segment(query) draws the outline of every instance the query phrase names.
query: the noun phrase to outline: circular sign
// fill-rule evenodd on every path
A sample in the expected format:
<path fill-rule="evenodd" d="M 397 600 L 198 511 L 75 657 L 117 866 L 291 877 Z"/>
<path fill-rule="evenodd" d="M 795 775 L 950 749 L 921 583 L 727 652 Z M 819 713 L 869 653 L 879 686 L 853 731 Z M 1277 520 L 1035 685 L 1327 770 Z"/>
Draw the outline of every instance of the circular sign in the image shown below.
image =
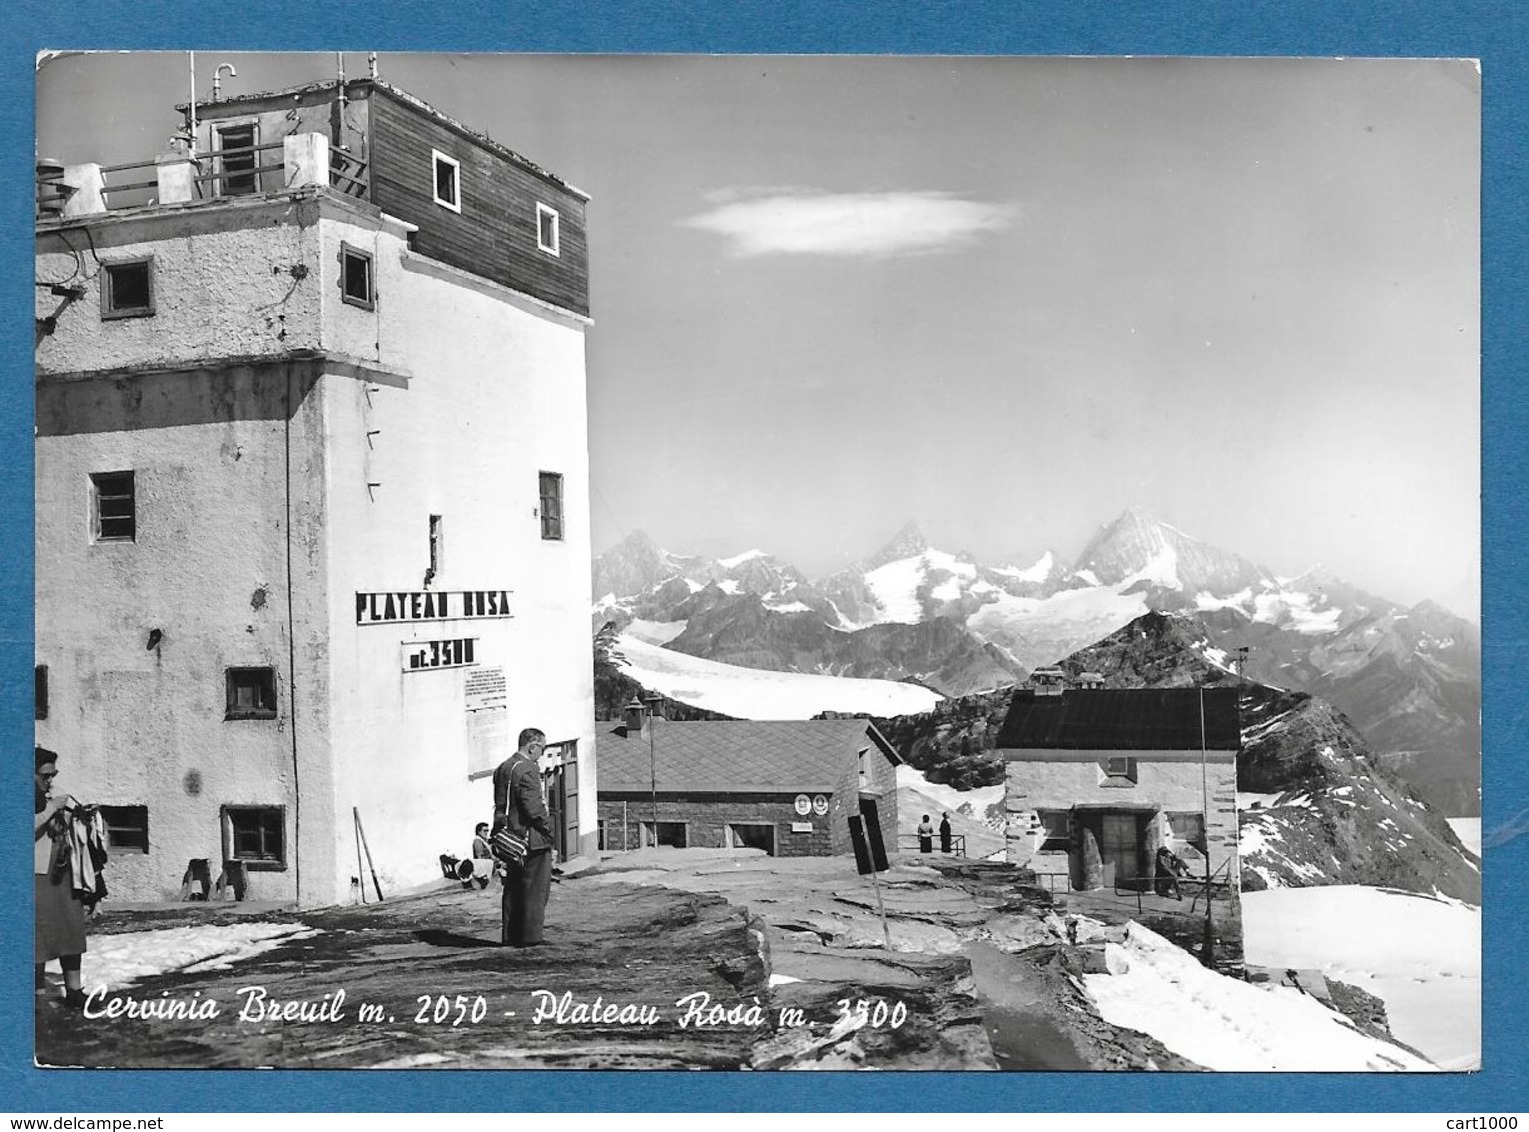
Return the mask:
<path fill-rule="evenodd" d="M 829 799 L 824 795 L 819 794 L 813 797 L 812 802 L 812 810 L 817 816 L 822 816 L 827 814 L 829 807 Z"/>
<path fill-rule="evenodd" d="M 813 803 L 807 794 L 798 794 L 794 801 L 794 806 L 796 813 L 802 816 L 808 815 L 811 811 L 813 807 Z"/>

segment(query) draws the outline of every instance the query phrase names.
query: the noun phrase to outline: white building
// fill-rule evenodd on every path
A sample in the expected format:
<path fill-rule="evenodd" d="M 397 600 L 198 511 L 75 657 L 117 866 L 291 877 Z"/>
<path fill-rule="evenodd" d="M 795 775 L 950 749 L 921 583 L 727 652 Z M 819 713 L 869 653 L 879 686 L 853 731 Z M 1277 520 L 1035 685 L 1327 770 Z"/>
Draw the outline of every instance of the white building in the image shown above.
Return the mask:
<path fill-rule="evenodd" d="M 247 881 L 247 897 L 318 904 L 356 899 L 373 862 L 384 892 L 439 876 L 438 854 L 466 855 L 475 823 L 491 817 L 491 774 L 524 726 L 542 727 L 559 758 L 548 777 L 567 857 L 596 839 L 585 371 L 588 294 L 583 194 L 530 162 L 375 78 L 197 105 L 196 162 L 175 152 L 137 169 L 39 168 L 36 491 L 38 742 L 61 753 L 60 787 L 105 809 L 112 834 L 111 892 L 122 899 L 177 899 L 194 860 L 209 861 L 211 878 Z"/>

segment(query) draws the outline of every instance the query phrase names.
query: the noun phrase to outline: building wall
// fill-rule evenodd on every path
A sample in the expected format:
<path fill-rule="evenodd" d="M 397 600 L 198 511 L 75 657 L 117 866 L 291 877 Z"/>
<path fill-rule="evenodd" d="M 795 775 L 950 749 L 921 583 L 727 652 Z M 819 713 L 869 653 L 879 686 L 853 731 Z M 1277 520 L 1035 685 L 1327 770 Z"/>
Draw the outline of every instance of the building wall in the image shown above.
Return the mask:
<path fill-rule="evenodd" d="M 1147 840 L 1154 843 L 1166 842 L 1198 876 L 1205 860 L 1195 847 L 1173 839 L 1165 818 L 1168 813 L 1201 813 L 1203 804 L 1200 752 L 1033 752 L 1006 752 L 1005 795 L 1008 861 L 1044 873 L 1069 873 L 1069 852 L 1057 850 L 1043 852 L 1038 849 L 1044 838 L 1037 811 L 1068 810 L 1081 806 L 1143 810 L 1156 814 Z M 1235 883 L 1237 872 L 1235 857 L 1237 839 L 1235 753 L 1211 752 L 1205 764 L 1210 806 L 1206 837 L 1213 871 L 1220 872 L 1230 859 L 1229 874 Z M 1139 778 L 1134 786 L 1106 784 L 1099 761 L 1109 754 L 1136 757 Z"/>
<path fill-rule="evenodd" d="M 36 312 L 39 317 L 56 316 L 56 328 L 37 343 L 36 365 L 39 375 L 201 365 L 212 359 L 279 358 L 320 346 L 320 295 L 316 286 L 318 242 L 313 231 L 320 209 L 315 199 L 269 201 L 241 198 L 126 218 L 108 217 L 92 223 L 89 239 L 80 228 L 38 234 L 37 280 L 83 287 L 83 297 L 70 302 L 37 287 Z M 154 316 L 101 319 L 101 264 L 141 258 L 153 254 Z"/>
<path fill-rule="evenodd" d="M 406 381 L 326 378 L 324 408 L 328 436 L 330 663 L 336 698 L 331 737 L 336 770 L 333 852 L 337 887 L 355 874 L 352 809 L 359 809 L 384 888 L 421 882 L 436 876 L 440 852 L 467 853 L 475 823 L 492 817 L 491 771 L 510 754 L 522 727 L 539 726 L 553 743 L 577 743 L 581 842 L 592 850 L 596 837 L 592 654 L 588 617 L 590 546 L 583 323 L 406 251 L 403 231 L 336 211 L 322 223 L 325 344 Z M 356 593 L 507 591 L 512 617 L 394 624 L 356 624 Z M 467 682 L 491 669 L 503 672 L 506 702 L 495 741 L 471 737 Z M 405 672 L 400 659 L 404 643 L 474 637 L 477 667 Z M 340 244 L 364 247 L 374 255 L 377 297 L 371 312 L 340 301 Z M 538 474 L 544 470 L 564 476 L 564 538 L 542 539 Z M 442 517 L 439 571 L 428 581 L 430 516 Z"/>
<path fill-rule="evenodd" d="M 579 314 L 589 314 L 585 201 L 551 178 L 507 158 L 379 89 L 371 97 L 372 198 L 383 210 L 420 226 L 414 244 L 421 252 Z M 433 150 L 459 162 L 460 212 L 449 209 L 435 202 Z M 559 254 L 552 255 L 537 248 L 537 201 L 559 212 Z"/>
<path fill-rule="evenodd" d="M 527 724 L 578 744 L 581 842 L 591 850 L 596 838 L 583 322 L 405 251 L 404 229 L 363 206 L 308 198 L 270 203 L 240 199 L 125 222 L 105 217 L 92 228 L 100 254 L 155 254 L 156 315 L 103 323 L 93 275 L 37 349 L 37 662 L 49 666 L 50 710 L 36 736 L 62 755 L 59 787 L 89 802 L 148 806 L 150 853 L 114 857 L 110 886 L 118 899 L 174 899 L 190 858 L 208 857 L 215 876 L 225 849 L 219 813 L 226 803 L 284 806 L 287 868 L 250 874 L 250 898 L 320 903 L 350 899 L 358 868 L 353 812 L 359 811 L 385 892 L 436 878 L 439 852 L 463 853 L 493 803 L 488 775 Z M 358 626 L 357 592 L 510 590 L 511 619 Z M 404 642 L 477 636 L 479 667 L 503 669 L 506 701 L 497 736 L 468 731 L 464 669 L 404 672 Z M 90 541 L 90 472 L 134 470 L 138 534 L 131 544 Z M 267 665 L 276 671 L 276 719 L 224 721 L 226 667 Z M 378 309 L 368 312 L 339 301 L 340 242 L 373 252 Z M 541 539 L 537 472 L 564 475 L 564 538 Z M 48 234 L 39 237 L 39 278 L 63 281 L 94 266 Z M 429 515 L 444 517 L 444 568 L 426 585 Z"/>
<path fill-rule="evenodd" d="M 821 856 L 833 853 L 829 816 L 812 813 L 803 818 L 794 808 L 795 794 L 674 795 L 661 793 L 658 797 L 657 821 L 687 823 L 687 848 L 725 848 L 724 827 L 728 822 L 772 824 L 775 828 L 776 856 Z M 606 851 L 641 848 L 641 824 L 652 821 L 654 809 L 651 795 L 602 793 L 599 802 L 599 820 L 605 823 Z M 812 826 L 810 832 L 795 832 L 792 824 Z"/>
<path fill-rule="evenodd" d="M 872 796 L 876 800 L 884 847 L 889 856 L 897 853 L 898 807 L 895 767 L 880 749 L 867 737 L 864 757 L 846 758 L 831 801 L 831 853 L 848 854 L 854 852 L 847 818 L 858 812 L 860 796 Z"/>
<path fill-rule="evenodd" d="M 48 666 L 49 714 L 37 724 L 38 741 L 62 754 L 60 787 L 88 802 L 149 807 L 150 853 L 114 857 L 110 884 L 116 895 L 146 900 L 176 895 L 190 858 L 208 858 L 216 875 L 224 850 L 219 808 L 226 803 L 287 806 L 289 836 L 295 808 L 294 725 L 310 739 L 324 712 L 322 690 L 294 682 L 287 594 L 313 591 L 321 580 L 322 556 L 286 542 L 288 451 L 301 463 L 313 459 L 323 434 L 303 392 L 309 381 L 285 364 L 39 384 L 36 474 L 36 661 Z M 133 470 L 136 502 L 136 541 L 92 543 L 90 536 L 90 473 Z M 276 671 L 276 719 L 225 720 L 225 670 L 231 666 L 270 667 Z M 264 871 L 249 877 L 253 899 L 293 899 L 297 895 L 291 874 Z M 284 404 L 290 379 L 296 409 L 288 416 Z M 174 405 L 176 424 L 163 424 L 163 410 Z M 146 647 L 155 628 L 161 635 L 155 648 Z"/>

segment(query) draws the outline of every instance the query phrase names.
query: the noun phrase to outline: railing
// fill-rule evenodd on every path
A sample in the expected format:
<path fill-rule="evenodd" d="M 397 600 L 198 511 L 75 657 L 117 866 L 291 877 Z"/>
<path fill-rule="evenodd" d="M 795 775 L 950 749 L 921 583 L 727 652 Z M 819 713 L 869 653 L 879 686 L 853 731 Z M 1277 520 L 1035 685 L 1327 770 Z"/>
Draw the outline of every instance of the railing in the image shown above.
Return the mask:
<path fill-rule="evenodd" d="M 255 156 L 258 153 L 284 149 L 284 141 L 257 145 L 218 149 L 204 156 L 212 157 L 216 171 L 200 174 L 192 179 L 195 184 L 219 182 L 215 196 L 251 195 L 262 191 L 260 176 L 266 172 L 285 171 L 285 161 L 261 164 Z M 238 163 L 230 169 L 229 158 L 234 158 Z M 251 162 L 247 167 L 241 163 L 246 157 Z M 237 182 L 237 187 L 231 187 L 231 182 Z"/>
<path fill-rule="evenodd" d="M 121 209 L 140 204 L 151 203 L 158 188 L 158 178 L 155 160 L 144 162 L 137 162 L 101 167 L 103 181 L 102 192 L 109 208 Z M 138 178 L 120 183 L 112 183 L 111 179 L 114 174 L 129 174 Z M 142 173 L 147 169 L 150 179 L 142 179 Z M 128 199 L 129 194 L 137 194 L 133 199 Z"/>
<path fill-rule="evenodd" d="M 951 849 L 947 854 L 941 847 L 940 837 L 936 834 L 932 839 L 933 845 L 932 854 L 937 853 L 948 856 L 966 857 L 966 841 L 964 835 L 954 834 L 950 837 Z M 901 834 L 898 839 L 898 850 L 903 851 L 920 852 L 920 837 L 916 834 Z"/>
<path fill-rule="evenodd" d="M 329 150 L 330 158 L 330 185 L 344 194 L 364 200 L 370 199 L 370 169 L 369 164 L 358 159 L 347 152 L 331 145 Z"/>
<path fill-rule="evenodd" d="M 71 218 L 155 204 L 186 204 L 200 199 L 261 194 L 324 186 L 344 195 L 361 200 L 370 200 L 370 164 L 332 145 L 323 133 L 300 133 L 261 145 L 236 146 L 193 155 L 168 153 L 154 160 L 103 166 L 86 163 L 71 166 L 51 161 L 38 161 L 36 187 L 36 214 L 39 219 Z M 273 151 L 282 151 L 280 161 L 264 159 Z"/>
<path fill-rule="evenodd" d="M 1203 875 L 1180 875 L 1172 878 L 1174 885 L 1178 890 L 1192 892 L 1192 897 L 1188 913 L 1193 914 L 1202 895 L 1208 902 L 1212 899 L 1229 894 L 1231 886 L 1229 875 L 1230 857 L 1208 879 Z M 1135 895 L 1139 913 L 1143 910 L 1142 893 L 1153 894 L 1159 878 L 1154 873 L 1123 879 L 1116 874 L 1113 885 L 1114 895 Z M 1218 881 L 1217 876 L 1224 873 L 1229 874 Z"/>

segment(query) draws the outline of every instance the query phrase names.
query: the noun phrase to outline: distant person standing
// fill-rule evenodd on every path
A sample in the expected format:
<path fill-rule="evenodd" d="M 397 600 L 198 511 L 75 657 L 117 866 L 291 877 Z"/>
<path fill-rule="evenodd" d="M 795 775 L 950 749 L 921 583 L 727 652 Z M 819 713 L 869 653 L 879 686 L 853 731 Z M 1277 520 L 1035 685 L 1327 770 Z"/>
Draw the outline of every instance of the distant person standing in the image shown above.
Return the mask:
<path fill-rule="evenodd" d="M 939 827 L 939 834 L 942 854 L 950 854 L 952 845 L 952 829 L 949 812 L 944 812 Z"/>
<path fill-rule="evenodd" d="M 919 850 L 921 854 L 930 854 L 933 850 L 933 837 L 935 830 L 929 814 L 924 814 L 916 832 L 919 840 Z"/>
<path fill-rule="evenodd" d="M 519 733 L 517 750 L 495 770 L 493 777 L 494 799 L 494 833 L 503 827 L 527 840 L 528 851 L 521 863 L 505 863 L 502 902 L 502 945 L 524 947 L 543 944 L 543 920 L 551 882 L 554 833 L 544 799 L 538 761 L 546 746 L 544 732 L 528 727 Z"/>
<path fill-rule="evenodd" d="M 45 991 L 45 964 L 57 958 L 62 969 L 65 988 L 64 1004 L 71 1008 L 83 1007 L 85 1000 L 81 978 L 81 958 L 86 949 L 85 907 L 73 888 L 73 871 L 66 846 L 69 838 L 68 825 L 78 804 L 72 796 L 52 797 L 52 783 L 57 774 L 57 754 L 42 747 L 35 747 L 34 794 L 34 962 L 36 991 Z"/>

